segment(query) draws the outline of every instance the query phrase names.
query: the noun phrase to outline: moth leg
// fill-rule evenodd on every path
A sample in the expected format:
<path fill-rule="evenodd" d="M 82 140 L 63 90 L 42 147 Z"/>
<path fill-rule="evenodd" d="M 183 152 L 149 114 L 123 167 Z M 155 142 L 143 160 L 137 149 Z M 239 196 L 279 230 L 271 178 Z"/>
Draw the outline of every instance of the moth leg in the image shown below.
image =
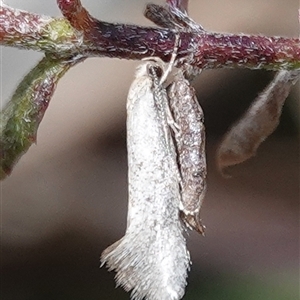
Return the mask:
<path fill-rule="evenodd" d="M 166 80 L 170 73 L 171 73 L 174 66 L 180 44 L 180 40 L 179 35 L 178 33 L 175 38 L 174 50 L 173 51 L 170 62 L 168 63 L 167 68 L 165 68 L 162 76 L 160 79 L 160 84 L 162 85 Z M 170 107 L 169 101 L 167 101 L 166 106 L 166 112 L 167 122 L 170 127 L 173 131 L 175 135 L 180 135 L 179 126 L 175 121 L 172 113 Z"/>
<path fill-rule="evenodd" d="M 180 38 L 179 34 L 176 34 L 175 37 L 174 47 L 173 52 L 171 56 L 171 58 L 167 66 L 167 68 L 164 68 L 162 77 L 160 79 L 160 84 L 163 84 L 166 80 L 170 73 L 171 73 L 174 66 L 180 44 Z"/>

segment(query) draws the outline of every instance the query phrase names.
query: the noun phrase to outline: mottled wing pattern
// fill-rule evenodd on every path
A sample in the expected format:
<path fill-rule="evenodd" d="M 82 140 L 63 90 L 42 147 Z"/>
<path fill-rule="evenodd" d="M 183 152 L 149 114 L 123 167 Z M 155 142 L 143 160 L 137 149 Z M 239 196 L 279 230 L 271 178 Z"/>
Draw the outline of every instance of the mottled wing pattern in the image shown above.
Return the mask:
<path fill-rule="evenodd" d="M 201 206 L 206 190 L 206 179 L 207 173 L 205 149 L 205 132 L 203 111 L 197 100 L 194 88 L 190 85 L 189 81 L 185 78 L 183 73 L 180 69 L 175 76 L 173 83 L 168 88 L 168 95 L 170 106 L 177 129 L 174 134 L 177 154 L 177 159 L 181 176 L 181 202 L 182 218 L 185 223 L 202 234 L 204 233 L 204 227 L 201 223 L 199 214 Z"/>

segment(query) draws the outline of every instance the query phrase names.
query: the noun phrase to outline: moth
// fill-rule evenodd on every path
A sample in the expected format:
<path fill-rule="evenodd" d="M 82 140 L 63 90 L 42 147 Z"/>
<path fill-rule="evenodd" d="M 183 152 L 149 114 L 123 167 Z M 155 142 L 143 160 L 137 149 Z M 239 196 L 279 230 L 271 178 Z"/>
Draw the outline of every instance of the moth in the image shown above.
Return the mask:
<path fill-rule="evenodd" d="M 173 81 L 167 89 L 167 93 L 170 107 L 176 127 L 174 134 L 177 156 L 177 160 L 181 177 L 181 200 L 180 204 L 181 216 L 186 225 L 204 235 L 204 227 L 201 223 L 200 216 L 200 210 L 206 191 L 206 182 L 207 170 L 205 146 L 205 132 L 203 111 L 196 97 L 195 89 L 191 86 L 189 81 L 184 76 L 183 70 L 178 70 L 174 77 Z"/>
<path fill-rule="evenodd" d="M 138 68 L 135 79 L 130 88 L 127 100 L 127 138 L 128 160 L 128 174 L 129 188 L 127 226 L 125 236 L 102 252 L 101 261 L 103 266 L 104 262 L 110 270 L 116 270 L 116 285 L 121 285 L 127 291 L 131 291 L 131 299 L 159 300 L 166 299 L 178 300 L 183 297 L 186 284 L 187 273 L 190 265 L 190 258 L 183 233 L 184 229 L 179 216 L 180 192 L 175 148 L 168 122 L 168 101 L 166 90 L 160 82 L 160 74 L 162 70 L 157 62 L 147 61 Z"/>

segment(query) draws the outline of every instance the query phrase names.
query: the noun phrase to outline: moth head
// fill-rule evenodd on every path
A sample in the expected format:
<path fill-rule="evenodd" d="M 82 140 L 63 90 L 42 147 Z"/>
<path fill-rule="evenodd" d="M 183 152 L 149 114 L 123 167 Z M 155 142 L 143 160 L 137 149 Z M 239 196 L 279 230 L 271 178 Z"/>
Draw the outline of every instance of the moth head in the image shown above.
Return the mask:
<path fill-rule="evenodd" d="M 162 68 L 155 64 L 149 64 L 148 67 L 148 73 L 151 78 L 156 79 L 160 79 L 163 74 L 163 72 Z"/>
<path fill-rule="evenodd" d="M 138 78 L 145 76 L 148 76 L 148 63 L 143 63 L 145 64 L 140 64 L 136 69 L 135 77 Z"/>
<path fill-rule="evenodd" d="M 159 80 L 163 74 L 163 69 L 159 66 L 155 60 L 153 60 L 147 59 L 145 63 L 139 65 L 136 70 L 135 77 L 137 78 L 145 76 L 150 77 L 153 79 L 157 79 Z"/>

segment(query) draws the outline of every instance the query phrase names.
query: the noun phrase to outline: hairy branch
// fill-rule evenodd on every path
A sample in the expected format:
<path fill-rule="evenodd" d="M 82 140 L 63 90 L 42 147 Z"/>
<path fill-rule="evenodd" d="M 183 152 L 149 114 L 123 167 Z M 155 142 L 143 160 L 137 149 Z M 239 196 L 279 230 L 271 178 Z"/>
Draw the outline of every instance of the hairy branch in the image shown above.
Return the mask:
<path fill-rule="evenodd" d="M 174 48 L 175 36 L 179 35 L 180 44 L 178 50 L 177 65 L 189 64 L 196 68 L 204 69 L 217 68 L 249 68 L 253 69 L 288 70 L 300 68 L 300 38 L 291 38 L 256 36 L 241 34 L 225 34 L 206 32 L 200 26 L 189 31 L 181 31 L 177 29 L 146 27 L 124 24 L 117 24 L 100 21 L 92 17 L 82 6 L 79 0 L 58 0 L 58 4 L 66 19 L 43 17 L 26 12 L 21 12 L 3 5 L 0 12 L 0 41 L 2 45 L 41 51 L 48 53 L 59 59 L 80 55 L 85 57 L 102 56 L 139 60 L 151 56 L 160 57 L 163 61 L 168 61 Z M 20 26 L 28 19 L 27 28 Z M 168 1 L 171 3 L 179 1 Z"/>

